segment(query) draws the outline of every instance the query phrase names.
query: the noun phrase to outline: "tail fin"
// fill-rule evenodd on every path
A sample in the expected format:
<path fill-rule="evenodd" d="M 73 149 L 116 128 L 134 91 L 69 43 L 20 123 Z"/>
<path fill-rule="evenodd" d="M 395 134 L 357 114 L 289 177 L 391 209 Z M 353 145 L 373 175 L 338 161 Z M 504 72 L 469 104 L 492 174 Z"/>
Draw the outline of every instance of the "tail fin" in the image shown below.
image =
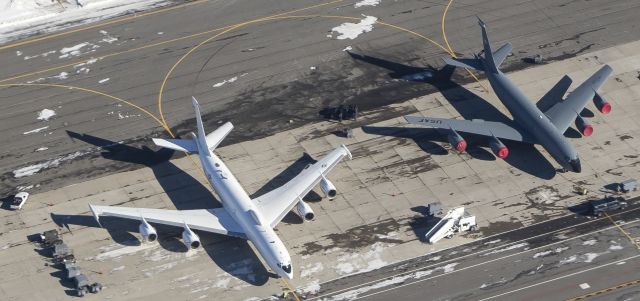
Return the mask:
<path fill-rule="evenodd" d="M 481 26 L 483 44 L 484 56 L 484 66 L 489 70 L 484 70 L 486 71 L 495 72 L 493 73 L 499 72 L 495 62 L 488 37 L 486 30 L 486 25 L 478 16 L 478 24 Z"/>
<path fill-rule="evenodd" d="M 479 18 L 477 19 L 482 31 L 483 47 L 484 58 L 479 55 L 475 55 L 475 58 L 444 58 L 445 63 L 449 65 L 481 71 L 487 71 L 497 73 L 498 71 L 497 65 L 498 67 L 511 51 L 512 47 L 510 43 L 505 44 L 494 53 L 492 52 L 486 30 L 486 24 Z"/>
<path fill-rule="evenodd" d="M 218 128 L 214 131 L 206 135 L 204 129 L 199 106 L 198 101 L 192 96 L 192 102 L 196 116 L 197 130 L 198 130 L 197 137 L 198 143 L 203 145 L 210 150 L 214 150 L 229 133 L 233 128 L 232 122 L 227 122 Z"/>
<path fill-rule="evenodd" d="M 201 114 L 199 104 L 197 100 L 192 95 L 192 103 L 195 113 L 197 128 L 197 133 L 196 138 L 199 144 L 202 144 L 203 146 L 207 146 L 206 139 L 206 135 L 204 130 L 203 123 L 201 118 Z"/>

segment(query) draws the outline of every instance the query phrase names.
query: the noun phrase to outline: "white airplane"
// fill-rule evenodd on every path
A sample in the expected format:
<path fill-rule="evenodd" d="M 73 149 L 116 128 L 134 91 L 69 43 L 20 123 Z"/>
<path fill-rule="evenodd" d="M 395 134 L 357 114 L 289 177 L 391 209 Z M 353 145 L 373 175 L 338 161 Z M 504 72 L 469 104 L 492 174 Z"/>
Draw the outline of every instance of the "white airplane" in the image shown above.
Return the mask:
<path fill-rule="evenodd" d="M 153 139 L 154 143 L 159 146 L 198 155 L 208 180 L 221 199 L 223 208 L 178 211 L 174 210 L 100 206 L 88 205 L 99 224 L 99 216 L 112 216 L 142 221 L 138 229 L 146 242 L 157 240 L 157 232 L 148 222 L 183 227 L 182 238 L 188 248 L 198 248 L 200 244 L 199 237 L 191 229 L 243 238 L 251 241 L 269 267 L 279 276 L 289 279 L 293 279 L 293 270 L 290 256 L 284 244 L 276 234 L 273 229 L 294 206 L 297 214 L 305 220 L 313 220 L 314 213 L 310 206 L 301 199 L 319 183 L 324 196 L 333 199 L 336 195 L 336 188 L 325 176 L 346 156 L 353 158 L 345 145 L 340 146 L 315 163 L 306 167 L 301 173 L 284 185 L 252 200 L 224 163 L 212 152 L 234 127 L 229 121 L 209 134 L 205 135 L 197 100 L 193 97 L 193 106 L 195 110 L 198 134 L 192 139 Z"/>

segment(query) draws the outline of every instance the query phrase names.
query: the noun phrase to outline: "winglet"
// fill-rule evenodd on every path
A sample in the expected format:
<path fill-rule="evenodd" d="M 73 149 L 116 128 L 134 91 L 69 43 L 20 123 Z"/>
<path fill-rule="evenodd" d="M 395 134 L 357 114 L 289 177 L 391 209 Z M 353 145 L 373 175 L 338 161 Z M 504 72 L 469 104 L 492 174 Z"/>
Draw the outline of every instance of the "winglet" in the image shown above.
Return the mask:
<path fill-rule="evenodd" d="M 96 210 L 96 208 L 91 204 L 89 204 L 90 210 L 91 210 L 94 217 L 94 218 L 100 227 L 102 227 L 102 226 L 99 220 L 99 214 L 100 212 Z"/>
<path fill-rule="evenodd" d="M 341 146 L 346 152 L 350 160 L 354 159 L 352 157 L 352 155 L 348 148 L 343 144 L 341 144 Z"/>

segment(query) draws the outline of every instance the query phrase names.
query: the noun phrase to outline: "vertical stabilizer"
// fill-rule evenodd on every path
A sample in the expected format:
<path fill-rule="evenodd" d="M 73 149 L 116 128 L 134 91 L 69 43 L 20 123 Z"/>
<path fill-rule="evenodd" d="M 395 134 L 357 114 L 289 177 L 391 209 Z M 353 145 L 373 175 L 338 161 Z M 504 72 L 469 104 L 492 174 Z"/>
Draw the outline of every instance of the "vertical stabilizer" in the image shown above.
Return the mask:
<path fill-rule="evenodd" d="M 496 64 L 494 60 L 493 55 L 488 37 L 486 30 L 486 25 L 478 16 L 478 23 L 480 26 L 482 31 L 482 35 L 484 55 L 484 64 L 486 67 L 486 72 L 492 72 L 497 73 L 498 71 Z"/>
<path fill-rule="evenodd" d="M 197 138 L 198 144 L 202 145 L 204 149 L 208 148 L 206 141 L 206 136 L 203 125 L 201 117 L 200 108 L 198 102 L 195 98 L 196 97 L 192 97 L 192 102 L 195 113 L 196 120 L 197 126 L 197 135 L 196 140 Z"/>

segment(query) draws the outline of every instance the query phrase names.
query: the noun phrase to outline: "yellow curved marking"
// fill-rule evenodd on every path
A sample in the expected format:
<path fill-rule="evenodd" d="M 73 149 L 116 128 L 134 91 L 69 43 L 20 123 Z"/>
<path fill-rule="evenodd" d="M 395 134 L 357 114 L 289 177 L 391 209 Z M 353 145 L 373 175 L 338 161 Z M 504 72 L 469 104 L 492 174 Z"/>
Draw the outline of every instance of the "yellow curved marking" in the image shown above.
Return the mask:
<path fill-rule="evenodd" d="M 82 91 L 106 97 L 123 103 L 139 110 L 147 115 L 157 122 L 160 126 L 164 127 L 163 123 L 157 117 L 147 110 L 137 105 L 130 102 L 119 97 L 115 96 L 99 91 L 86 88 L 79 87 L 67 85 L 55 84 L 28 83 L 27 83 L 18 83 L 14 84 L 0 84 L 0 87 L 12 87 L 29 86 L 52 87 L 68 89 Z"/>
<path fill-rule="evenodd" d="M 169 133 L 172 137 L 174 136 L 165 120 L 162 108 L 162 97 L 164 89 L 169 78 L 177 66 L 189 55 L 203 45 L 216 38 L 234 29 L 242 27 L 250 24 L 264 21 L 274 19 L 280 16 L 324 6 L 343 1 L 344 0 L 334 0 L 329 2 L 310 6 L 274 15 L 251 20 L 231 25 L 221 32 L 213 36 L 206 39 L 193 47 L 177 60 L 167 73 L 161 83 L 158 95 L 158 111 L 165 128 L 167 128 Z"/>
<path fill-rule="evenodd" d="M 172 137 L 174 136 L 165 120 L 162 108 L 162 103 L 163 93 L 167 82 L 174 71 L 180 63 L 201 46 L 217 38 L 222 35 L 235 29 L 243 27 L 251 24 L 256 23 L 274 20 L 285 19 L 314 18 L 332 18 L 352 20 L 361 20 L 361 18 L 345 16 L 329 15 L 304 15 L 282 16 L 274 16 L 261 18 L 240 23 L 204 40 L 187 51 L 184 55 L 180 57 L 167 73 L 161 83 L 158 95 L 157 101 L 159 116 L 168 132 Z M 412 34 L 430 42 L 432 44 L 448 53 L 447 49 L 440 44 L 429 38 L 423 35 L 411 30 L 395 25 L 384 22 L 376 21 L 376 23 L 385 26 L 400 30 Z"/>
<path fill-rule="evenodd" d="M 449 43 L 446 35 L 445 28 L 445 19 L 448 12 L 450 6 L 453 2 L 453 0 L 449 0 L 449 1 L 445 8 L 442 16 L 441 25 L 441 30 L 443 38 L 447 48 L 445 51 L 449 53 L 452 57 L 456 58 L 456 55 Z"/>
<path fill-rule="evenodd" d="M 445 19 L 449 9 L 454 0 L 449 0 L 448 4 L 446 6 L 442 16 L 441 25 L 441 29 L 443 38 L 447 47 L 448 48 L 444 50 L 447 52 L 454 58 L 457 58 L 455 51 L 453 50 L 448 41 L 447 36 L 445 30 Z M 478 84 L 482 87 L 485 92 L 485 93 L 490 94 L 489 90 L 485 85 L 481 83 L 479 79 L 470 69 L 466 68 L 464 68 L 471 77 L 475 79 Z"/>
<path fill-rule="evenodd" d="M 83 27 L 78 28 L 54 34 L 47 35 L 30 39 L 25 40 L 4 46 L 0 46 L 0 50 L 8 49 L 29 44 L 36 42 L 50 39 L 70 34 L 104 26 L 118 23 L 161 13 L 202 3 L 209 0 L 197 0 L 195 1 L 186 3 L 145 13 L 131 15 L 133 16 L 124 17 L 101 23 Z"/>

